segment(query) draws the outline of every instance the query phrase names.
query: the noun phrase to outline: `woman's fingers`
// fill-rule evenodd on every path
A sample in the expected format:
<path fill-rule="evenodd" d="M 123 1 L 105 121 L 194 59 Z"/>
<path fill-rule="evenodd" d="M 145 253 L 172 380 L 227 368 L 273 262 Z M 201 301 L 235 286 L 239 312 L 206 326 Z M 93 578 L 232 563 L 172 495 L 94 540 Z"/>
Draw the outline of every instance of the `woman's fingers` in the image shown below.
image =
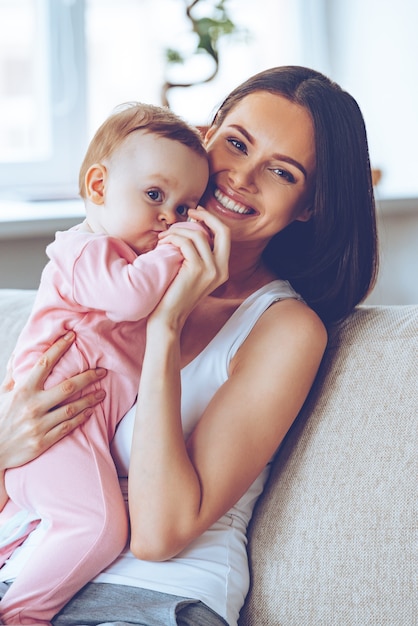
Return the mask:
<path fill-rule="evenodd" d="M 10 359 L 7 368 L 5 377 L 0 385 L 0 393 L 5 392 L 11 391 L 14 387 L 14 380 L 12 376 L 12 372 L 11 361 Z"/>
<path fill-rule="evenodd" d="M 36 395 L 37 404 L 39 412 L 46 412 L 50 411 L 56 407 L 62 405 L 75 394 L 77 394 L 90 385 L 95 383 L 106 375 L 106 370 L 103 368 L 91 369 L 76 375 L 44 391 L 44 384 L 56 364 L 74 341 L 75 337 L 75 333 L 70 330 L 65 336 L 61 337 L 51 345 L 37 361 L 29 373 L 25 382 L 20 384 L 20 393 L 26 395 L 28 404 Z M 86 407 L 95 405 L 89 393 Z M 67 405 L 67 411 L 73 410 L 74 402 Z"/>
<path fill-rule="evenodd" d="M 75 334 L 73 331 L 69 331 L 63 336 L 57 339 L 43 354 L 37 361 L 30 373 L 26 381 L 28 386 L 39 387 L 43 388 L 44 383 L 52 371 L 54 366 L 70 347 L 75 339 Z"/>
<path fill-rule="evenodd" d="M 75 400 L 57 407 L 45 415 L 42 420 L 43 424 L 44 434 L 42 440 L 42 444 L 45 450 L 77 428 L 87 420 L 92 415 L 94 406 L 103 400 L 105 396 L 104 390 L 100 389 L 91 392 Z"/>
<path fill-rule="evenodd" d="M 190 217 L 200 222 L 203 222 L 213 235 L 212 251 L 218 266 L 225 275 L 224 280 L 228 279 L 227 271 L 230 252 L 230 231 L 228 227 L 215 216 L 210 213 L 202 207 L 197 207 L 199 208 L 189 210 Z"/>
<path fill-rule="evenodd" d="M 0 412 L 2 428 L 6 445 L 2 446 L 0 441 L 0 467 L 5 468 L 18 466 L 35 458 L 51 446 L 85 422 L 92 414 L 94 406 L 103 400 L 105 392 L 97 387 L 97 382 L 106 375 L 106 370 L 102 368 L 88 370 L 45 390 L 44 383 L 56 363 L 74 341 L 74 332 L 59 339 L 44 353 L 31 370 L 26 379 L 15 385 L 11 377 L 7 376 L 0 390 Z M 92 385 L 95 387 L 83 395 L 83 390 Z"/>
<path fill-rule="evenodd" d="M 84 407 L 76 401 L 67 402 L 71 397 L 81 392 L 89 386 L 96 383 L 107 374 L 105 368 L 98 368 L 83 372 L 63 381 L 55 386 L 42 391 L 42 398 L 38 400 L 40 411 L 49 412 L 59 407 L 65 407 L 69 416 L 74 415 L 76 410 L 82 410 L 87 407 L 93 406 L 103 398 L 95 401 L 94 392 L 89 393 L 84 396 L 83 401 Z M 28 383 L 24 386 L 28 389 Z M 98 393 L 102 390 L 96 390 Z"/>
<path fill-rule="evenodd" d="M 160 234 L 160 238 L 173 244 L 180 248 L 186 260 L 193 262 L 199 261 L 195 256 L 195 252 L 203 260 L 210 274 L 210 268 L 215 269 L 216 277 L 220 284 L 228 279 L 228 263 L 230 251 L 230 232 L 227 226 L 220 221 L 216 216 L 212 215 L 200 206 L 198 209 L 189 209 L 189 215 L 193 220 L 204 224 L 211 234 L 210 245 L 205 234 L 199 231 L 194 231 L 183 227 L 181 223 L 175 225 L 176 227 Z"/>
<path fill-rule="evenodd" d="M 215 257 L 206 240 L 204 242 L 202 233 L 191 233 L 178 229 L 165 239 L 180 250 L 183 257 L 183 262 L 177 275 L 163 297 L 157 309 L 177 307 L 188 309 L 188 302 L 195 302 L 211 291 L 217 286 L 219 271 Z"/>
<path fill-rule="evenodd" d="M 105 391 L 96 389 L 65 404 L 65 399 L 70 390 L 81 390 L 92 381 L 97 381 L 98 377 L 95 370 L 90 370 L 71 379 L 68 387 L 63 390 L 64 383 L 48 390 L 35 390 L 25 384 L 17 386 L 10 392 L 1 394 L 0 401 L 0 413 L 4 414 L 2 421 L 2 428 L 6 445 L 0 444 L 0 468 L 16 467 L 34 459 L 58 441 L 78 427 L 91 416 L 94 406 L 103 400 Z M 99 374 L 99 378 L 103 377 L 104 369 Z"/>

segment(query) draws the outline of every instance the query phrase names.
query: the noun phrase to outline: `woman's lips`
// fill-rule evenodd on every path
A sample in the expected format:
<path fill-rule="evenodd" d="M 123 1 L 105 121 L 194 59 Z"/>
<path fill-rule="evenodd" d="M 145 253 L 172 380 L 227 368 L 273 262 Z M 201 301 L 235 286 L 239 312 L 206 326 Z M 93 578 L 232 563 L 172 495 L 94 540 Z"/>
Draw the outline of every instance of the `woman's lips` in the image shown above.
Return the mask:
<path fill-rule="evenodd" d="M 217 204 L 209 202 L 211 199 L 210 195 L 207 203 L 209 208 L 210 203 L 215 208 L 222 211 L 224 213 L 233 214 L 237 216 L 251 215 L 257 213 L 254 209 L 232 198 L 226 194 L 217 187 L 216 186 L 213 190 L 212 200 L 215 199 Z"/>
<path fill-rule="evenodd" d="M 254 212 L 252 209 L 234 200 L 222 192 L 219 188 L 215 188 L 214 192 L 214 196 L 223 207 L 235 213 L 244 214 L 249 214 Z"/>

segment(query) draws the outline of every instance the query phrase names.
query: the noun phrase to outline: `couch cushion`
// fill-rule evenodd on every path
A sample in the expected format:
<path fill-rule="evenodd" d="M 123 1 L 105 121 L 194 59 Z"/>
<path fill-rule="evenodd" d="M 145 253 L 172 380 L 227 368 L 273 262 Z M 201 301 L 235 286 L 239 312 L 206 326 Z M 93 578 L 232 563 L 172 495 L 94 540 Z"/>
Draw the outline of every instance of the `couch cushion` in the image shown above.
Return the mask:
<path fill-rule="evenodd" d="M 360 307 L 332 337 L 317 383 L 302 412 L 280 450 L 266 491 L 258 505 L 251 525 L 249 551 L 252 570 L 252 587 L 240 622 L 242 626 L 378 625 L 403 626 L 417 623 L 418 575 L 418 306 L 396 307 Z"/>

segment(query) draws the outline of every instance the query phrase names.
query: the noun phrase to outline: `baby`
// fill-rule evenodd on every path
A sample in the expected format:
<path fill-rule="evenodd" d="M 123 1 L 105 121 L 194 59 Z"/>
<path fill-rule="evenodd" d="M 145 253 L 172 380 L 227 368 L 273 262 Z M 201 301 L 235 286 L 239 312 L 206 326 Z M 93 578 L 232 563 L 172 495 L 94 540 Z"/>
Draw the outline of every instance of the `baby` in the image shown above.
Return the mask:
<path fill-rule="evenodd" d="M 131 103 L 112 114 L 97 131 L 89 146 L 80 171 L 80 193 L 85 202 L 86 218 L 83 223 L 65 232 L 59 232 L 47 249 L 49 261 L 43 272 L 33 311 L 19 338 L 13 357 L 13 378 L 17 383 L 54 339 L 70 330 L 76 331 L 76 340 L 54 369 L 45 386 L 50 387 L 78 372 L 101 366 L 108 370 L 107 376 L 96 385 L 106 390 L 106 397 L 86 423 L 35 460 L 22 467 L 6 471 L 0 526 L 0 565 L 4 564 L 17 547 L 31 533 L 30 541 L 35 544 L 31 555 L 0 603 L 0 620 L 6 624 L 47 624 L 78 590 L 118 556 L 128 539 L 128 520 L 109 447 L 118 423 L 133 404 L 136 398 L 144 349 L 146 321 L 180 268 L 183 258 L 176 246 L 159 241 L 159 234 L 180 220 L 182 228 L 203 228 L 196 223 L 186 222 L 189 208 L 195 208 L 207 185 L 209 169 L 206 153 L 198 132 L 168 110 L 150 105 Z M 16 552 L 5 567 L 12 567 Z"/>

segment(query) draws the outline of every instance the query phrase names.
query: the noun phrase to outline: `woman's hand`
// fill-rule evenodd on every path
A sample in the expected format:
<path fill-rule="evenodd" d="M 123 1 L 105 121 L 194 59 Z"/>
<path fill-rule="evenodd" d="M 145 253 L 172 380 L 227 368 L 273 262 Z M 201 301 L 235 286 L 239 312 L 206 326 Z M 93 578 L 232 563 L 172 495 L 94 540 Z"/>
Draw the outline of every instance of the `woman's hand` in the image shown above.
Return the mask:
<path fill-rule="evenodd" d="M 229 229 L 217 218 L 202 208 L 189 210 L 189 216 L 193 219 L 204 224 L 209 230 L 212 236 L 209 240 L 203 232 L 190 230 L 186 228 L 182 229 L 180 224 L 176 224 L 176 229 L 170 229 L 160 234 L 160 238 L 175 245 L 181 250 L 184 260 L 178 274 L 149 319 L 164 319 L 176 328 L 182 326 L 190 313 L 200 300 L 212 292 L 228 279 L 228 265 L 230 250 L 230 236 Z"/>
<path fill-rule="evenodd" d="M 105 376 L 107 371 L 102 368 L 87 371 L 75 376 L 48 390 L 44 390 L 44 383 L 58 361 L 74 341 L 75 335 L 72 331 L 54 343 L 37 362 L 24 382 L 16 386 L 8 373 L 0 388 L 0 471 L 21 465 L 35 458 L 87 420 L 93 412 L 92 408 L 104 398 L 104 391 L 94 391 L 74 401 L 67 401 L 71 396 Z"/>

